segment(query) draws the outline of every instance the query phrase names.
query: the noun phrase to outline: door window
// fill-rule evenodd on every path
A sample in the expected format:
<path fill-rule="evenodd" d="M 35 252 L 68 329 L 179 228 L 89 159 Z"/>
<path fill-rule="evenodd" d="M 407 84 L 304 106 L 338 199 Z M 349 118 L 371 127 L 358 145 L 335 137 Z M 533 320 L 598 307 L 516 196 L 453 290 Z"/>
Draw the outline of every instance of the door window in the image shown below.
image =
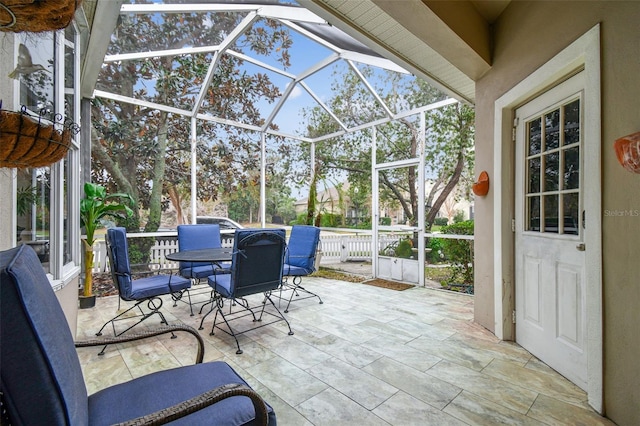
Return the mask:
<path fill-rule="evenodd" d="M 553 109 L 544 111 L 526 122 L 526 162 L 527 184 L 525 189 L 526 197 L 526 231 L 555 234 L 578 235 L 581 221 L 580 214 L 580 163 L 581 127 L 580 97 L 566 101 Z"/>

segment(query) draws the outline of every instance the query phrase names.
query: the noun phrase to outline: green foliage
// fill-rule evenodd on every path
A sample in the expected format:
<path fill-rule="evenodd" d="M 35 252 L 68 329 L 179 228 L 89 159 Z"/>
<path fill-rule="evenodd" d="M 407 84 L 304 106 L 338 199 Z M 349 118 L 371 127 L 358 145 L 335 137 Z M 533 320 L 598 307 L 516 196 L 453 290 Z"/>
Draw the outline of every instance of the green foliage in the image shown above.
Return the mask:
<path fill-rule="evenodd" d="M 344 226 L 344 219 L 342 215 L 338 214 L 327 213 L 323 213 L 321 216 L 320 227 L 332 227 L 336 228 Z"/>
<path fill-rule="evenodd" d="M 102 226 L 102 222 L 108 217 L 131 217 L 133 213 L 129 206 L 133 204 L 133 200 L 130 195 L 122 193 L 117 193 L 108 195 L 104 186 L 87 182 L 84 186 L 85 197 L 80 202 L 80 212 L 81 226 L 85 227 L 86 241 L 87 246 L 92 246 L 95 241 L 95 233 L 96 229 Z M 108 202 L 112 199 L 119 199 L 124 202 L 119 203 L 115 202 Z"/>
<path fill-rule="evenodd" d="M 381 217 L 380 220 L 380 225 L 385 226 L 390 226 L 391 224 L 391 218 L 389 217 Z"/>
<path fill-rule="evenodd" d="M 371 230 L 372 228 L 371 218 L 372 217 L 368 216 L 364 218 L 355 226 L 355 229 L 362 229 Z"/>
<path fill-rule="evenodd" d="M 216 200 L 247 187 L 251 181 L 250 170 L 259 170 L 260 150 L 255 133 L 241 128 L 200 120 L 196 124 L 197 144 L 196 148 L 197 164 L 191 164 L 191 122 L 190 118 L 130 103 L 97 97 L 92 102 L 92 124 L 95 131 L 92 147 L 93 181 L 102 184 L 110 191 L 118 190 L 129 193 L 135 201 L 134 216 L 127 229 L 139 231 L 141 210 L 149 210 L 145 231 L 157 231 L 162 211 L 172 203 L 180 204 L 191 192 L 188 176 L 193 165 L 197 170 L 197 200 Z M 97 82 L 98 87 L 134 98 L 191 111 L 198 92 L 203 89 L 207 111 L 211 113 L 224 111 L 226 120 L 260 126 L 265 124 L 258 105 L 263 102 L 274 102 L 282 96 L 281 90 L 266 73 L 248 72 L 240 68 L 245 60 L 228 55 L 221 59 L 208 87 L 201 88 L 199 82 L 205 81 L 213 53 L 202 54 L 172 55 L 139 60 L 116 61 L 103 64 Z M 146 49 L 178 49 L 188 46 L 217 46 L 244 18 L 243 13 L 129 14 L 121 16 L 108 48 L 108 54 L 138 51 L 141 44 Z M 272 20 L 266 19 L 249 28 L 243 37 L 234 44 L 234 51 L 248 55 L 256 53 L 287 70 L 289 66 L 289 51 L 292 41 L 287 28 Z M 287 155 L 287 146 L 281 146 L 276 154 L 280 157 Z M 174 197 L 165 197 L 171 187 Z"/>
<path fill-rule="evenodd" d="M 426 113 L 426 131 L 428 140 L 425 155 L 428 176 L 434 181 L 433 189 L 429 195 L 429 205 L 434 206 L 427 214 L 427 222 L 431 222 L 449 194 L 461 183 L 463 187 L 459 192 L 466 192 L 473 178 L 474 111 L 472 107 L 460 104 L 452 104 Z M 371 196 L 371 130 L 367 129 L 315 144 L 316 172 L 324 177 L 347 175 L 351 188 L 358 188 L 360 194 Z M 388 105 L 401 105 L 409 108 L 423 106 L 445 99 L 445 95 L 422 80 L 405 78 L 393 72 L 376 73 L 369 67 L 362 67 L 361 72 L 375 87 L 385 87 L 383 99 Z M 401 167 L 380 172 L 379 194 L 381 205 L 402 208 L 405 215 L 413 225 L 417 222 L 418 213 L 424 206 L 419 206 L 417 185 L 418 169 L 414 167 Z M 377 148 L 376 157 L 390 162 L 415 158 L 418 152 L 420 129 L 420 122 L 416 115 L 377 126 Z M 379 112 L 374 107 L 362 109 L 361 104 L 369 104 L 367 90 L 352 72 L 340 70 L 336 72 L 333 87 L 337 94 L 327 102 L 338 117 L 348 117 L 356 123 L 364 123 L 376 119 Z M 308 138 L 341 130 L 335 122 L 321 107 L 304 111 L 307 122 Z M 298 164 L 308 163 L 309 149 L 304 143 L 293 147 Z M 296 171 L 297 181 L 305 181 L 310 174 L 309 168 L 299 167 Z"/>
<path fill-rule="evenodd" d="M 448 218 L 444 217 L 438 217 L 434 219 L 433 224 L 433 225 L 440 226 L 447 226 L 448 224 Z"/>
<path fill-rule="evenodd" d="M 410 258 L 413 254 L 412 250 L 413 246 L 411 239 L 406 238 L 399 241 L 395 249 L 395 256 L 401 258 Z"/>
<path fill-rule="evenodd" d="M 443 246 L 443 239 L 437 238 L 430 238 L 426 247 L 432 250 L 426 256 L 428 262 L 433 264 L 440 263 L 446 260 L 444 257 Z"/>
<path fill-rule="evenodd" d="M 22 187 L 17 189 L 16 194 L 16 212 L 18 216 L 22 216 L 29 212 L 29 210 L 33 205 L 37 204 L 39 200 L 37 194 L 37 188 L 33 186 L 29 186 L 27 187 Z"/>
<path fill-rule="evenodd" d="M 460 223 L 464 221 L 464 212 L 461 210 L 457 210 L 454 216 L 453 221 L 455 223 Z"/>
<path fill-rule="evenodd" d="M 442 250 L 451 265 L 451 276 L 448 281 L 448 285 L 457 284 L 473 284 L 474 280 L 473 265 L 473 240 L 442 239 Z M 470 220 L 453 224 L 442 228 L 442 232 L 446 234 L 467 235 L 474 235 L 474 222 Z"/>

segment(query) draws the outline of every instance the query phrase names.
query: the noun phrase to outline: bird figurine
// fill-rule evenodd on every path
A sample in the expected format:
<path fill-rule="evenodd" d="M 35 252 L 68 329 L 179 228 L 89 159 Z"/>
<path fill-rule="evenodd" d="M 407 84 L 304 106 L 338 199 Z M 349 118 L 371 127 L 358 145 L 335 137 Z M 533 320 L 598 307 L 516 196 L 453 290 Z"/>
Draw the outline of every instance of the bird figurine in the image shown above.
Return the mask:
<path fill-rule="evenodd" d="M 17 66 L 8 76 L 9 78 L 18 79 L 20 74 L 25 75 L 33 73 L 39 71 L 47 71 L 42 65 L 38 64 L 33 64 L 31 55 L 28 49 L 24 44 L 19 44 Z"/>

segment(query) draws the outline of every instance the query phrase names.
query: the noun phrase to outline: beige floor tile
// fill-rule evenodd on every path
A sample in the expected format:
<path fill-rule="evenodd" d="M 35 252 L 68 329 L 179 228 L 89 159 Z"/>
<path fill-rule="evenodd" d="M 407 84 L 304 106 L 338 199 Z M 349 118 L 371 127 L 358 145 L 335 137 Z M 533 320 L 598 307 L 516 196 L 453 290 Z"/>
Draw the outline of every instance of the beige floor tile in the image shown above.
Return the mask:
<path fill-rule="evenodd" d="M 454 398 L 461 392 L 461 388 L 439 379 L 431 375 L 419 371 L 386 357 L 384 357 L 362 369 L 389 384 L 438 409 L 442 409 Z"/>
<path fill-rule="evenodd" d="M 299 412 L 308 419 L 316 426 L 356 425 L 381 426 L 387 426 L 389 424 L 368 410 L 364 408 L 349 398 L 334 389 L 326 389 L 325 391 L 303 402 L 296 407 Z"/>
<path fill-rule="evenodd" d="M 530 390 L 550 396 L 554 398 L 580 406 L 584 408 L 588 408 L 586 393 L 580 388 L 573 384 L 556 372 L 548 373 L 539 373 L 516 364 L 512 362 L 508 362 L 500 360 L 495 360 L 483 370 L 483 373 L 518 385 Z"/>
<path fill-rule="evenodd" d="M 335 359 L 331 359 L 308 370 L 308 373 L 345 395 L 367 409 L 371 410 L 396 393 L 398 389 L 364 371 L 342 361 Z"/>
<path fill-rule="evenodd" d="M 555 426 L 604 425 L 609 426 L 614 424 L 614 423 L 600 416 L 591 409 L 578 407 L 572 404 L 545 395 L 541 395 L 536 399 L 527 416 Z"/>
<path fill-rule="evenodd" d="M 462 426 L 467 424 L 460 420 L 406 393 L 402 392 L 398 392 L 393 396 L 372 411 L 376 415 L 391 424 L 399 426 L 422 426 L 427 425 L 450 426 Z"/>
<path fill-rule="evenodd" d="M 453 363 L 448 361 L 442 361 L 427 371 L 427 373 L 470 392 L 522 414 L 526 414 L 538 395 L 537 393 L 527 389 L 473 370 Z"/>
<path fill-rule="evenodd" d="M 295 406 L 328 388 L 327 384 L 320 381 L 312 375 L 290 363 L 278 357 L 275 357 L 246 369 L 249 373 L 263 384 L 268 387 L 279 397 L 292 406 Z"/>
<path fill-rule="evenodd" d="M 447 340 L 443 341 L 426 337 L 420 337 L 407 344 L 414 348 L 446 360 L 450 360 L 460 365 L 479 371 L 486 367 L 494 358 L 489 354 L 481 350 L 466 345 L 462 345 L 457 342 Z"/>
<path fill-rule="evenodd" d="M 508 425 L 516 425 L 533 426 L 544 425 L 541 422 L 509 409 L 492 401 L 486 399 L 467 391 L 463 391 L 460 395 L 453 400 L 443 411 L 471 425 L 483 426 Z"/>

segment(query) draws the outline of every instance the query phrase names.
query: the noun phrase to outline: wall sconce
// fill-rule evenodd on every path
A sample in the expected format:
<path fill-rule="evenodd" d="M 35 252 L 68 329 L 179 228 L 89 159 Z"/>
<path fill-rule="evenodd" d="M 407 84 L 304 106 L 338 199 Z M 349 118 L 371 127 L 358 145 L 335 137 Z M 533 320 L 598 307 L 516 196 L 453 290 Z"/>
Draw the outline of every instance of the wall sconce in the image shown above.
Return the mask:
<path fill-rule="evenodd" d="M 634 173 L 640 173 L 640 131 L 617 139 L 614 143 L 614 148 L 618 160 L 623 167 L 627 170 Z"/>
<path fill-rule="evenodd" d="M 486 196 L 488 192 L 489 188 L 489 176 L 486 171 L 482 171 L 479 176 L 478 181 L 473 184 L 472 189 L 475 195 L 480 196 Z"/>

